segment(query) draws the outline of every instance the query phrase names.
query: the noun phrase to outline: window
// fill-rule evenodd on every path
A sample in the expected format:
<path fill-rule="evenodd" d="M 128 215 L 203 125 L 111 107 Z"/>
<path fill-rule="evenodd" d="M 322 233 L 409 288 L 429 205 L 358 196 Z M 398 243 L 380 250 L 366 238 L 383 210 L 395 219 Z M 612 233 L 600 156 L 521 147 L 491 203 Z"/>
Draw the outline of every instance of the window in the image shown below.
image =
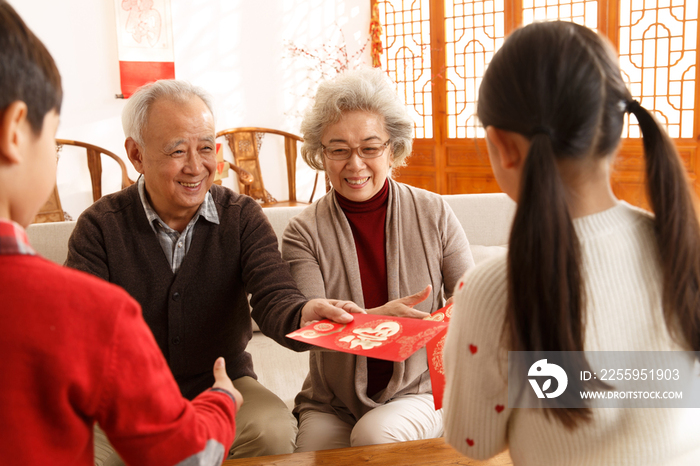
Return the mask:
<path fill-rule="evenodd" d="M 384 52 L 382 66 L 396 83 L 416 121 L 414 154 L 397 176 L 402 181 L 441 193 L 480 192 L 500 191 L 491 175 L 483 139 L 483 131 L 475 115 L 476 99 L 482 75 L 495 51 L 500 47 L 508 33 L 519 25 L 547 19 L 569 20 L 598 30 L 607 36 L 619 51 L 621 68 L 633 95 L 662 122 L 675 140 L 693 182 L 700 165 L 697 158 L 699 123 L 696 114 L 698 71 L 697 65 L 698 1 L 666 0 L 496 0 L 480 1 L 458 0 L 371 0 L 378 4 L 383 28 Z M 616 161 L 613 185 L 618 196 L 638 205 L 646 205 L 643 190 L 643 161 L 639 130 L 634 121 L 624 129 L 622 150 Z"/>
<path fill-rule="evenodd" d="M 645 108 L 654 109 L 656 117 L 665 124 L 671 138 L 694 138 L 693 126 L 697 75 L 697 20 L 698 8 L 697 1 L 687 3 L 682 0 L 620 0 L 620 7 L 618 44 L 621 67 L 633 95 Z M 640 137 L 638 128 L 630 128 L 628 137 Z"/>
<path fill-rule="evenodd" d="M 416 138 L 433 138 L 432 78 L 431 73 L 430 14 L 427 2 L 407 2 L 380 2 L 380 9 L 384 7 L 384 29 L 383 42 L 385 51 L 384 58 L 385 68 L 394 81 L 402 90 L 407 105 L 414 117 Z M 396 3 L 401 3 L 400 8 L 394 9 Z"/>

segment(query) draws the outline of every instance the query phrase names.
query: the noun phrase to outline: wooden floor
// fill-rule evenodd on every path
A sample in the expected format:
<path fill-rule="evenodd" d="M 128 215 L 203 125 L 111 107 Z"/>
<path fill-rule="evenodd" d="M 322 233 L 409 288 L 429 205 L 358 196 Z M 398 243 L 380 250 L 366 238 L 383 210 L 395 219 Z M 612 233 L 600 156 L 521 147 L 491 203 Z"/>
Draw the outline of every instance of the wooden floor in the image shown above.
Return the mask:
<path fill-rule="evenodd" d="M 224 461 L 223 466 L 242 466 L 263 465 L 286 466 L 322 466 L 379 465 L 422 466 L 453 465 L 476 466 L 512 466 L 512 461 L 507 451 L 487 461 L 481 461 L 471 460 L 463 456 L 444 442 L 443 438 L 433 439 L 399 443 L 309 452 Z"/>

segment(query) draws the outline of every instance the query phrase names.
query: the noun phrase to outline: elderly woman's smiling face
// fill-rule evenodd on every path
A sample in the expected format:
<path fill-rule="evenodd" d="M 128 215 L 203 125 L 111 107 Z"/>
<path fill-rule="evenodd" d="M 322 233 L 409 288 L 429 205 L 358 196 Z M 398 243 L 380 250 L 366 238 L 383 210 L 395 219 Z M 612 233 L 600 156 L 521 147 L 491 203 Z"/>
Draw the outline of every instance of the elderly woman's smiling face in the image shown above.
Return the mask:
<path fill-rule="evenodd" d="M 368 200 L 378 193 L 384 185 L 393 161 L 393 155 L 390 144 L 383 146 L 390 138 L 388 132 L 384 129 L 383 118 L 376 114 L 363 111 L 345 112 L 338 122 L 327 127 L 321 139 L 323 146 L 327 148 L 351 148 L 350 157 L 344 160 L 333 160 L 324 154 L 324 167 L 331 183 L 338 193 L 349 200 L 360 202 Z M 381 145 L 382 155 L 375 158 L 364 158 L 359 156 L 358 147 L 368 152 Z"/>

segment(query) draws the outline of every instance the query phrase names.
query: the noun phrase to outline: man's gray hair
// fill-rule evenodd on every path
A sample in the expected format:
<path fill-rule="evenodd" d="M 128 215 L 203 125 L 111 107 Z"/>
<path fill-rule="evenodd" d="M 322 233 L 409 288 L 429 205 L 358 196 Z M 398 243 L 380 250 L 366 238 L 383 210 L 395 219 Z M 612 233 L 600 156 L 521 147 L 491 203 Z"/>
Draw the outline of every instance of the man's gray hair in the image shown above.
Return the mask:
<path fill-rule="evenodd" d="M 144 146 L 143 131 L 148 121 L 149 110 L 154 103 L 161 99 L 167 99 L 176 102 L 184 102 L 193 96 L 199 97 L 205 104 L 213 115 L 212 99 L 210 94 L 201 88 L 185 81 L 175 80 L 159 80 L 140 87 L 128 100 L 122 112 L 122 123 L 125 136 L 134 139 L 138 145 Z"/>
<path fill-rule="evenodd" d="M 393 84 L 386 74 L 377 68 L 365 68 L 348 71 L 331 80 L 321 83 L 316 94 L 314 104 L 307 110 L 301 125 L 301 132 L 304 140 L 301 150 L 302 157 L 307 164 L 317 170 L 323 170 L 323 156 L 321 144 L 322 136 L 327 127 L 338 122 L 344 113 L 354 111 L 365 111 L 380 116 L 383 121 L 385 130 L 389 133 L 394 157 L 393 167 L 405 165 L 405 160 L 412 150 L 414 123 L 409 115 L 405 105 L 399 97 Z"/>

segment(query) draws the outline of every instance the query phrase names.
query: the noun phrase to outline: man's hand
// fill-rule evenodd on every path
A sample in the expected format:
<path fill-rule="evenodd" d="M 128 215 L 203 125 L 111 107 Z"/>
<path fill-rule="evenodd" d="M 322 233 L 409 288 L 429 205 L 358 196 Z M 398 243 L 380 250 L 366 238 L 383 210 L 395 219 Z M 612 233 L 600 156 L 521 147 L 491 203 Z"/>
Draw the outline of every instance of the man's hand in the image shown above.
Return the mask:
<path fill-rule="evenodd" d="M 224 357 L 219 357 L 216 361 L 213 370 L 215 381 L 213 388 L 218 388 L 226 390 L 232 394 L 236 402 L 236 409 L 239 410 L 243 402 L 242 394 L 234 387 L 231 380 L 228 376 L 226 371 Z"/>
<path fill-rule="evenodd" d="M 366 310 L 368 314 L 386 315 L 402 317 L 417 318 L 424 318 L 429 316 L 429 313 L 424 312 L 413 309 L 413 307 L 428 298 L 433 287 L 429 284 L 425 289 L 415 294 L 402 298 L 391 301 L 382 306 Z"/>
<path fill-rule="evenodd" d="M 365 311 L 351 301 L 347 301 L 327 299 L 312 299 L 306 303 L 302 309 L 300 328 L 304 327 L 316 321 L 323 319 L 327 319 L 337 323 L 350 323 L 353 319 L 351 313 L 365 313 Z"/>

